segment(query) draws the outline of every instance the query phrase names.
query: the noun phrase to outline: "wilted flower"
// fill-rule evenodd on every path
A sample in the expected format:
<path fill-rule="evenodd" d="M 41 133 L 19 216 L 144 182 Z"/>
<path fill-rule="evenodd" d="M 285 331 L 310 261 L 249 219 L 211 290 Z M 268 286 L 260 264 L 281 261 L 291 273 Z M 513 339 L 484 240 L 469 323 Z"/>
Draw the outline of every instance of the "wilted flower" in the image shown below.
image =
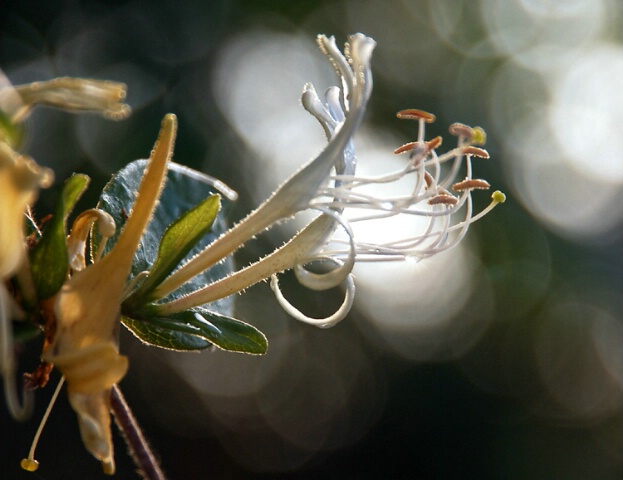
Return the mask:
<path fill-rule="evenodd" d="M 5 281 L 15 276 L 25 303 L 32 307 L 37 300 L 29 266 L 25 240 L 25 222 L 28 209 L 36 200 L 39 189 L 47 187 L 52 183 L 53 177 L 51 170 L 40 166 L 29 157 L 16 152 L 21 140 L 21 124 L 36 105 L 46 105 L 76 111 L 84 110 L 97 112 L 109 118 L 118 119 L 126 117 L 129 113 L 129 107 L 121 102 L 125 96 L 125 85 L 116 82 L 71 78 L 60 78 L 15 87 L 8 85 L 0 89 L 0 314 L 0 371 L 4 380 L 4 392 L 9 410 L 16 419 L 23 420 L 29 416 L 32 397 L 31 392 L 24 388 L 23 395 L 23 404 L 20 405 L 15 383 L 15 368 L 12 321 L 24 318 L 24 312 L 7 291 Z M 27 459 L 28 469 L 36 468 L 36 461 Z"/>
<path fill-rule="evenodd" d="M 49 186 L 53 179 L 53 174 L 49 169 L 40 167 L 31 158 L 17 153 L 5 143 L 0 143 L 0 223 L 1 227 L 0 232 L 0 279 L 5 279 L 15 274 L 19 266 L 25 259 L 24 229 L 25 217 L 28 206 L 32 205 L 36 199 L 40 188 Z"/>
<path fill-rule="evenodd" d="M 20 122 L 27 118 L 34 107 L 38 105 L 45 105 L 72 111 L 87 111 L 96 112 L 107 118 L 118 120 L 125 118 L 130 114 L 130 107 L 122 102 L 126 95 L 126 84 L 103 80 L 63 77 L 45 81 L 31 83 L 8 88 L 0 91 L 0 107 L 4 113 L 10 116 L 13 122 Z"/>
<path fill-rule="evenodd" d="M 29 415 L 32 403 L 30 393 L 25 390 L 23 404 L 19 402 L 15 381 L 15 363 L 12 345 L 13 332 L 11 320 L 19 315 L 19 309 L 6 290 L 4 281 L 18 273 L 27 261 L 24 232 L 27 209 L 36 200 L 39 188 L 49 186 L 54 178 L 51 171 L 36 164 L 31 158 L 17 153 L 6 143 L 0 142 L 0 373 L 3 377 L 5 397 L 11 414 L 17 419 L 23 420 Z"/>

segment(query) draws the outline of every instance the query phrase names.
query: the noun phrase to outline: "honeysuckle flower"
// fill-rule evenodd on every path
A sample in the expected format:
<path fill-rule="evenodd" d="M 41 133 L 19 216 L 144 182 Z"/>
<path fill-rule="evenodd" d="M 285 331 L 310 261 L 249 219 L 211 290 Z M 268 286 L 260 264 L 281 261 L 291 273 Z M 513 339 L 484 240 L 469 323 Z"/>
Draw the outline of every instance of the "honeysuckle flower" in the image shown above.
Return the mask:
<path fill-rule="evenodd" d="M 341 172 L 345 164 L 353 164 L 352 138 L 362 120 L 372 89 L 372 77 L 370 69 L 370 60 L 375 44 L 374 40 L 361 34 L 351 35 L 343 55 L 339 50 L 333 37 L 319 36 L 318 43 L 322 51 L 334 65 L 342 83 L 342 90 L 336 87 L 329 89 L 325 97 L 327 117 L 325 129 L 330 141 L 320 155 L 304 166 L 278 188 L 267 201 L 210 245 L 201 253 L 177 270 L 152 292 L 151 298 L 155 300 L 164 297 L 201 272 L 205 270 L 235 251 L 251 238 L 276 223 L 293 217 L 296 213 L 308 209 L 319 188 L 328 181 L 331 170 L 336 169 Z M 281 271 L 291 268 L 304 257 L 334 229 L 334 220 L 323 222 L 313 222 L 314 230 L 296 240 L 295 244 L 305 244 L 297 248 L 287 247 L 286 254 L 273 254 L 259 262 L 176 301 L 156 305 L 153 310 L 163 314 L 174 313 L 230 295 Z M 306 84 L 303 95 L 303 103 L 318 101 L 312 86 Z"/>
<path fill-rule="evenodd" d="M 177 123 L 175 115 L 166 115 L 160 134 L 151 156 L 149 166 L 143 178 L 135 205 L 115 246 L 108 254 L 95 263 L 74 273 L 61 289 L 55 302 L 56 330 L 53 341 L 42 357 L 46 361 L 54 364 L 66 378 L 70 403 L 78 415 L 81 436 L 86 447 L 102 464 L 105 473 L 111 474 L 115 471 L 110 426 L 110 400 L 111 388 L 123 378 L 128 368 L 128 359 L 118 351 L 118 335 L 121 303 L 125 295 L 134 255 L 160 195 L 173 149 Z"/>
<path fill-rule="evenodd" d="M 418 124 L 417 140 L 397 148 L 396 154 L 409 152 L 409 159 L 401 170 L 374 178 L 356 176 L 357 159 L 352 139 L 361 121 L 372 87 L 369 61 L 375 44 L 369 37 L 358 34 L 350 37 L 343 56 L 332 37 L 318 36 L 318 43 L 323 53 L 329 57 L 341 80 L 342 87 L 329 87 L 322 102 L 311 84 L 305 85 L 302 97 L 303 106 L 321 123 L 329 142 L 324 151 L 285 182 L 266 202 L 166 279 L 151 295 L 153 311 L 164 315 L 178 312 L 222 298 L 268 278 L 280 304 L 296 319 L 322 327 L 332 326 L 345 317 L 352 305 L 355 287 L 351 272 L 356 261 L 402 260 L 409 258 L 422 259 L 449 249 L 458 244 L 472 224 L 505 199 L 501 192 L 494 192 L 490 206 L 474 216 L 471 195 L 472 190 L 489 188 L 487 181 L 472 178 L 472 157 L 488 157 L 488 152 L 476 146 L 485 143 L 485 130 L 456 123 L 449 128 L 458 139 L 456 147 L 441 156 L 436 153 L 443 139 L 425 140 L 425 125 L 436 120 L 433 114 L 413 109 L 399 112 L 398 118 L 416 120 Z M 257 262 L 184 297 L 168 302 L 156 303 L 187 281 L 233 252 L 253 236 L 274 224 L 309 208 L 321 214 L 283 246 Z M 291 305 L 281 293 L 275 274 L 293 268 L 299 281 L 308 288 L 323 290 L 345 283 L 346 293 L 342 306 L 332 315 L 323 319 L 311 319 Z M 428 219 L 428 226 L 420 233 L 381 244 L 367 242 L 354 236 L 349 224 L 387 218 L 395 216 L 421 216 Z M 406 177 L 413 179 L 412 194 L 405 196 L 391 196 L 392 184 Z M 331 270 L 321 274 L 310 272 L 305 265 L 324 262 Z M 368 186 L 382 186 L 385 195 L 375 196 L 367 192 Z M 333 235 L 341 227 L 346 233 L 346 240 Z M 464 163 L 465 177 L 460 181 L 456 181 Z M 464 216 L 458 222 L 455 217 L 464 211 Z"/>
<path fill-rule="evenodd" d="M 169 302 L 156 304 L 152 309 L 162 314 L 171 314 L 227 296 L 265 279 L 272 278 L 271 286 L 280 304 L 296 319 L 322 327 L 331 326 L 343 319 L 352 306 L 355 286 L 351 272 L 356 261 L 403 260 L 407 258 L 422 259 L 449 249 L 458 244 L 472 224 L 505 199 L 501 192 L 494 192 L 490 206 L 474 216 L 471 195 L 472 190 L 489 188 L 487 181 L 472 178 L 472 157 L 488 157 L 488 153 L 475 145 L 483 144 L 486 138 L 484 130 L 456 123 L 450 127 L 450 132 L 458 138 L 457 147 L 439 156 L 435 150 L 443 143 L 440 137 L 425 141 L 425 124 L 435 121 L 434 115 L 415 109 L 399 112 L 399 118 L 416 120 L 418 124 L 417 140 L 398 148 L 395 153 L 410 153 L 403 169 L 375 178 L 363 178 L 356 175 L 357 159 L 352 139 L 362 117 L 372 86 L 369 62 L 375 43 L 371 38 L 358 34 L 351 37 L 343 56 L 332 38 L 318 36 L 319 47 L 329 57 L 341 80 L 342 88 L 332 87 L 328 89 L 322 102 L 311 84 L 305 85 L 302 97 L 303 106 L 321 123 L 329 143 L 323 152 L 289 179 L 261 206 L 166 280 L 153 292 L 153 299 L 162 298 L 199 273 L 234 251 L 252 236 L 278 221 L 287 219 L 299 211 L 308 209 L 317 210 L 321 214 L 283 246 L 257 262 L 182 298 Z M 280 292 L 276 273 L 293 268 L 299 281 L 308 288 L 323 290 L 345 283 L 346 293 L 342 306 L 331 316 L 321 319 L 310 318 L 291 305 Z M 367 242 L 354 236 L 349 224 L 382 219 L 395 216 L 421 216 L 428 219 L 428 225 L 421 233 L 380 244 Z M 392 184 L 406 177 L 413 179 L 413 192 L 406 196 L 391 196 Z M 321 274 L 310 272 L 305 266 L 317 262 L 329 265 L 331 271 Z M 368 186 L 381 186 L 386 195 L 375 196 L 367 192 Z M 333 235 L 341 227 L 346 233 L 346 240 Z M 464 163 L 465 179 L 456 181 Z M 458 221 L 454 219 L 463 211 L 465 215 Z M 451 166 L 442 174 L 444 163 Z"/>

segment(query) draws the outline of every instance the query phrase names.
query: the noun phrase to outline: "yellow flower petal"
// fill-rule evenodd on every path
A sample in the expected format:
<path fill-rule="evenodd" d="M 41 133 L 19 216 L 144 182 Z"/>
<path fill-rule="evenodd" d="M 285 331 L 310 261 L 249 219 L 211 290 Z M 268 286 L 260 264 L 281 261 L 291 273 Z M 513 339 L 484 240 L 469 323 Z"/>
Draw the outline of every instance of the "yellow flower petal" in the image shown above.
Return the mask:
<path fill-rule="evenodd" d="M 49 186 L 52 179 L 51 171 L 36 164 L 31 158 L 18 154 L 5 144 L 0 142 L 0 279 L 5 279 L 14 274 L 21 264 L 25 257 L 24 240 L 24 216 L 27 206 L 33 203 L 37 196 L 39 187 Z"/>

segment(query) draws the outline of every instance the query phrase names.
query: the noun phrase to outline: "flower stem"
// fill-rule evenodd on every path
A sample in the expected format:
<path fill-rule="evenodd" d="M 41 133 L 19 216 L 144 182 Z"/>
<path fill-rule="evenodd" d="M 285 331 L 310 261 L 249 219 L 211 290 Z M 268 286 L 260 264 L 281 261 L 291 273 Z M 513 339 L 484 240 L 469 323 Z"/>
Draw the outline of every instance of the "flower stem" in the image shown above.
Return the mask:
<path fill-rule="evenodd" d="M 134 461 L 144 479 L 149 480 L 166 480 L 166 476 L 162 470 L 156 457 L 144 436 L 138 423 L 124 397 L 122 393 L 117 385 L 113 385 L 111 395 L 111 409 L 113 413 L 117 424 L 122 433 Z"/>

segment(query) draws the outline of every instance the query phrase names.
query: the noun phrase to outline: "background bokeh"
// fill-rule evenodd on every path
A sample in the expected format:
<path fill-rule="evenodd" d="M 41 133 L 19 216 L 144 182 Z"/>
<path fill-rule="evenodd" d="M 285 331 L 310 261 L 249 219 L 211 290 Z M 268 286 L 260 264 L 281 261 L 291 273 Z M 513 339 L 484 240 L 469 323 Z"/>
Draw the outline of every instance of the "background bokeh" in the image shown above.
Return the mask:
<path fill-rule="evenodd" d="M 0 68 L 13 85 L 67 75 L 119 80 L 128 84 L 133 116 L 120 123 L 41 108 L 30 118 L 26 152 L 57 172 L 57 186 L 43 193 L 36 212 L 41 216 L 52 210 L 61 180 L 73 172 L 89 173 L 94 181 L 81 205 L 90 208 L 109 175 L 133 159 L 147 157 L 164 113 L 175 112 L 181 122 L 175 160 L 220 178 L 241 194 L 231 213 L 232 222 L 244 215 L 324 145 L 323 131 L 299 104 L 303 83 L 312 81 L 320 92 L 335 81 L 332 69 L 313 43 L 317 33 L 333 34 L 341 44 L 349 33 L 364 32 L 378 41 L 373 60 L 374 92 L 357 144 L 361 165 L 375 171 L 396 162 L 390 151 L 414 137 L 413 124 L 396 120 L 395 111 L 417 107 L 438 114 L 429 136 L 443 135 L 454 121 L 485 127 L 491 160 L 475 163 L 476 174 L 508 194 L 507 202 L 475 225 L 460 248 L 419 263 L 357 266 L 358 298 L 351 316 L 329 331 L 295 323 L 281 311 L 265 283 L 237 297 L 236 315 L 262 329 L 271 341 L 268 356 L 253 357 L 215 351 L 186 355 L 145 347 L 125 331 L 120 348 L 131 357 L 131 371 L 121 385 L 171 479 L 335 478 L 408 479 L 620 479 L 623 474 L 622 410 L 623 380 L 622 224 L 623 220 L 623 77 L 622 6 L 618 0 L 329 0 L 118 1 L 3 1 L 0 5 Z M 24 425 L 13 422 L 4 407 L 0 409 L 0 478 L 103 479 L 99 465 L 80 444 L 76 419 L 64 395 L 54 410 L 38 450 L 39 472 L 30 475 L 19 470 L 52 388 L 39 392 L 34 420 Z M 300 289 L 287 273 L 281 281 L 289 296 L 312 317 L 328 313 L 341 301 L 340 292 L 313 293 Z M 240 265 L 279 244 L 287 231 L 277 230 L 257 239 L 236 258 Z M 116 435 L 117 479 L 137 478 L 121 439 Z M 21 369 L 34 369 L 39 345 L 25 345 Z M 487 195 L 474 195 L 478 205 L 487 205 Z"/>

